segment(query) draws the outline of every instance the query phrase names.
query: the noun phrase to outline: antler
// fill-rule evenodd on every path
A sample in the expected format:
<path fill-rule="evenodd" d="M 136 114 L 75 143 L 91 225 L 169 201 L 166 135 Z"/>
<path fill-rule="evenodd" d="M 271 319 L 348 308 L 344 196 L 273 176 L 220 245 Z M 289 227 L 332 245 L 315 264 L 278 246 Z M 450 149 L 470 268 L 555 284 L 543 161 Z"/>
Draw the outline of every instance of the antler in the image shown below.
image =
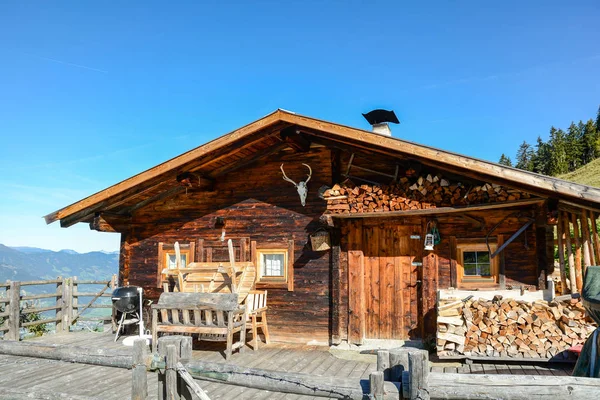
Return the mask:
<path fill-rule="evenodd" d="M 309 170 L 309 174 L 307 180 L 306 179 L 305 184 L 309 181 L 312 175 L 312 171 L 311 167 L 307 164 L 302 163 L 304 164 L 302 165 L 305 165 Z"/>
<path fill-rule="evenodd" d="M 284 180 L 289 182 L 297 186 L 297 185 L 294 181 L 287 177 L 285 173 L 283 168 L 283 164 L 281 164 L 280 168 L 283 174 L 283 178 Z"/>

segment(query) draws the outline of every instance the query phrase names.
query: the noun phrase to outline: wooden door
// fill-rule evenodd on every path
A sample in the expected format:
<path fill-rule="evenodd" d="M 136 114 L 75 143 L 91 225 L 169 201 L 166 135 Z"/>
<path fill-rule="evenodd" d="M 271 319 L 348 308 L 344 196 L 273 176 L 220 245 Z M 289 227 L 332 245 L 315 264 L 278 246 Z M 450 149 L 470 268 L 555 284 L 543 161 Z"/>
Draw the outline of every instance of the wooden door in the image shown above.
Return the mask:
<path fill-rule="evenodd" d="M 388 223 L 371 224 L 367 221 L 352 221 L 348 231 L 349 302 L 349 340 L 353 343 L 361 343 L 363 338 L 392 339 L 407 339 L 421 336 L 418 326 L 419 291 L 420 287 L 418 280 L 418 265 L 421 261 L 422 254 L 421 225 L 404 225 Z"/>

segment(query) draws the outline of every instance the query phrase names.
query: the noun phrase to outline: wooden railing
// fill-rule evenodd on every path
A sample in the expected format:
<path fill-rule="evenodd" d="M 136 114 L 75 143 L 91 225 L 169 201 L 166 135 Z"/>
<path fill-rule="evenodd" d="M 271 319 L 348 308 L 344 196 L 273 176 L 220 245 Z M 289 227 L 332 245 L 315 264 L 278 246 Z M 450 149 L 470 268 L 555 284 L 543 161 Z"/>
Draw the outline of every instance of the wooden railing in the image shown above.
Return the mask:
<path fill-rule="evenodd" d="M 114 274 L 110 280 L 80 280 L 76 277 L 68 278 L 59 277 L 51 280 L 27 281 L 8 281 L 0 285 L 0 303 L 3 307 L 4 311 L 0 313 L 0 318 L 4 318 L 4 322 L 0 328 L 0 332 L 4 332 L 4 339 L 19 340 L 21 328 L 27 328 L 43 324 L 56 323 L 56 332 L 68 332 L 70 326 L 79 321 L 102 320 L 106 321 L 111 320 L 111 316 L 101 317 L 88 317 L 82 315 L 85 310 L 97 308 L 112 308 L 112 304 L 97 304 L 97 300 L 103 297 L 110 297 L 112 290 L 117 286 L 117 278 Z M 21 295 L 22 287 L 53 285 L 52 292 L 28 295 Z M 55 311 L 54 317 L 44 318 L 27 322 L 21 322 L 23 315 L 35 313 L 41 314 L 50 312 Z M 23 302 L 42 300 L 54 299 L 53 304 L 42 307 L 22 307 Z M 105 285 L 102 289 L 97 292 L 80 291 L 80 285 Z M 91 298 L 91 301 L 83 302 L 81 298 Z"/>

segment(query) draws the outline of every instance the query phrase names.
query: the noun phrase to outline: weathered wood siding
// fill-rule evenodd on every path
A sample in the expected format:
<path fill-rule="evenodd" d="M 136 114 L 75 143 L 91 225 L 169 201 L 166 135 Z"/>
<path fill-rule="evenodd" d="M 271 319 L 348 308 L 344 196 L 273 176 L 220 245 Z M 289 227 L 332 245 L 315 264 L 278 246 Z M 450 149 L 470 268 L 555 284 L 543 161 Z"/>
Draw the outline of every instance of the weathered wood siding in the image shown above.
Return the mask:
<path fill-rule="evenodd" d="M 130 232 L 123 234 L 121 265 L 121 277 L 130 284 L 144 286 L 147 297 L 156 299 L 162 290 L 156 287 L 159 242 L 169 243 L 194 241 L 200 238 L 207 240 L 217 240 L 221 234 L 221 228 L 215 226 L 216 217 L 225 217 L 226 238 L 250 237 L 260 249 L 262 243 L 294 240 L 294 292 L 281 288 L 268 288 L 268 318 L 272 339 L 300 342 L 317 341 L 328 342 L 330 334 L 330 252 L 311 252 L 309 234 L 318 227 L 318 219 L 325 209 L 325 202 L 318 198 L 317 191 L 321 185 L 331 185 L 331 165 L 330 152 L 324 148 L 307 153 L 273 156 L 255 163 L 243 169 L 217 178 L 214 192 L 202 192 L 190 191 L 144 207 L 135 213 Z M 308 163 L 313 169 L 306 206 L 302 207 L 295 187 L 281 178 L 280 163 L 285 163 L 286 174 L 295 181 L 306 180 L 307 169 L 301 163 Z"/>
<path fill-rule="evenodd" d="M 437 290 L 451 287 L 451 266 L 456 263 L 456 242 L 465 239 L 484 239 L 486 235 L 495 225 L 504 220 L 491 235 L 492 240 L 501 234 L 505 241 L 527 222 L 526 216 L 534 217 L 535 207 L 523 207 L 521 210 L 513 209 L 473 212 L 469 216 L 480 221 L 482 226 L 478 227 L 473 222 L 456 215 L 436 216 L 442 241 L 436 246 L 434 251 L 425 251 L 422 256 L 423 266 L 417 268 L 416 278 L 420 281 L 416 298 L 416 304 L 411 305 L 405 318 L 418 318 L 418 326 L 410 333 L 410 337 L 428 337 L 435 333 L 435 310 Z M 547 247 L 547 243 L 538 243 L 535 223 L 503 250 L 505 269 L 506 285 L 517 288 L 523 285 L 538 286 L 538 269 L 545 269 L 547 266 L 537 266 L 540 261 L 537 246 Z M 342 250 L 340 260 L 341 276 L 350 277 L 342 282 L 342 287 L 349 287 L 341 297 L 342 304 L 339 310 L 345 310 L 346 316 L 341 313 L 340 317 L 341 333 L 343 339 L 350 338 L 354 342 L 361 342 L 356 338 L 358 334 L 350 329 L 357 324 L 352 322 L 352 318 L 360 318 L 351 311 L 358 305 L 350 303 L 349 293 L 352 289 L 354 274 L 349 269 L 349 252 L 356 251 L 358 239 L 364 236 L 354 230 L 363 229 L 364 224 L 370 225 L 377 224 L 377 219 L 367 219 L 363 222 L 341 222 L 343 227 Z M 380 221 L 381 226 L 421 226 L 421 247 L 425 233 L 427 218 L 387 218 Z M 364 308 L 367 314 L 365 318 L 365 331 L 368 337 L 369 331 L 377 328 L 368 326 L 373 320 L 368 313 L 379 314 L 370 305 L 379 300 L 377 293 L 373 293 L 365 290 Z M 374 268 L 369 268 L 365 260 L 365 276 L 372 282 Z M 363 249 L 364 260 L 369 259 L 369 246 Z M 370 251 L 375 254 L 385 253 L 380 249 Z M 513 214 L 522 211 L 521 218 Z M 415 285 L 409 279 L 406 284 Z M 417 252 L 413 255 L 419 260 Z M 385 285 L 384 281 L 377 281 L 381 284 Z"/>

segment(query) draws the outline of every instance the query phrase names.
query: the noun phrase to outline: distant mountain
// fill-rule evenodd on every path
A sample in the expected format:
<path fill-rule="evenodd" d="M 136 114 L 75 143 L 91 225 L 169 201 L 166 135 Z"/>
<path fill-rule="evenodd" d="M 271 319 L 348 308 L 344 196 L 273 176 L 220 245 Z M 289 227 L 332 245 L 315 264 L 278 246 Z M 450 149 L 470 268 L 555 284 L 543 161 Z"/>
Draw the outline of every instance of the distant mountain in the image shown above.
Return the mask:
<path fill-rule="evenodd" d="M 57 276 L 70 277 L 76 276 L 81 279 L 108 279 L 114 274 L 118 272 L 118 265 L 119 255 L 117 251 L 109 253 L 98 251 L 86 253 L 78 253 L 72 250 L 62 250 L 57 252 L 48 250 L 30 247 L 8 247 L 0 244 L 0 281 L 13 280 L 23 281 L 56 278 Z"/>

